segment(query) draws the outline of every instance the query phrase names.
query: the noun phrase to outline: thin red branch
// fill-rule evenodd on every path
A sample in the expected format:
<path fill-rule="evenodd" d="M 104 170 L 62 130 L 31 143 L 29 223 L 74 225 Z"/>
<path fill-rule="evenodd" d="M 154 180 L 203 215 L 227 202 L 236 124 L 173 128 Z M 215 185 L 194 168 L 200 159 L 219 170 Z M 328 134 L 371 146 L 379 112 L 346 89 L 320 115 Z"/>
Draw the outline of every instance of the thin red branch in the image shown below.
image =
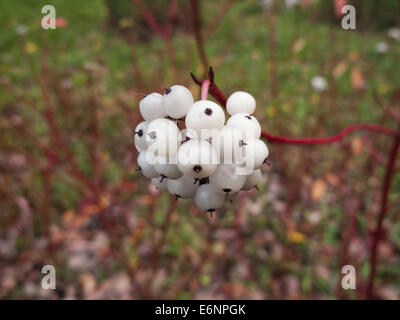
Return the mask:
<path fill-rule="evenodd" d="M 153 249 L 152 256 L 152 267 L 153 271 L 157 270 L 159 266 L 159 262 L 160 252 L 165 242 L 166 237 L 171 223 L 173 213 L 174 213 L 177 207 L 177 201 L 174 197 L 170 197 L 170 203 L 168 211 L 166 213 L 165 219 L 162 226 L 161 227 L 161 237 L 156 243 Z"/>
<path fill-rule="evenodd" d="M 200 15 L 199 4 L 197 0 L 190 0 L 190 12 L 192 17 L 191 22 L 192 20 L 192 27 L 193 33 L 195 37 L 197 49 L 204 71 L 205 74 L 209 65 L 207 56 L 205 50 L 204 42 L 202 34 L 202 24 Z"/>
<path fill-rule="evenodd" d="M 385 114 L 386 114 L 390 117 L 394 118 L 395 120 L 400 122 L 400 115 L 394 110 L 386 105 L 380 97 L 375 91 L 374 94 L 374 98 L 377 104 L 381 107 Z"/>
<path fill-rule="evenodd" d="M 150 28 L 157 34 L 162 38 L 167 39 L 169 36 L 168 32 L 164 31 L 152 13 L 144 4 L 141 0 L 132 0 L 132 2 L 139 10 L 145 19 Z"/>
<path fill-rule="evenodd" d="M 373 298 L 374 281 L 376 272 L 377 259 L 378 247 L 380 239 L 381 239 L 383 222 L 388 210 L 388 202 L 389 192 L 393 176 L 396 159 L 400 148 L 400 135 L 399 135 L 394 138 L 391 150 L 385 170 L 385 174 L 384 181 L 382 188 L 382 192 L 381 199 L 380 208 L 377 225 L 376 229 L 373 235 L 373 239 L 372 243 L 370 261 L 370 272 L 367 285 L 366 294 L 366 298 L 369 299 Z M 400 133 L 400 123 L 398 129 Z"/>
<path fill-rule="evenodd" d="M 356 124 L 348 127 L 344 129 L 338 134 L 334 136 L 330 137 L 322 138 L 292 138 L 281 136 L 273 135 L 264 130 L 263 130 L 261 135 L 269 141 L 273 142 L 291 144 L 322 144 L 334 142 L 342 140 L 345 136 L 354 131 L 368 131 L 380 133 L 385 135 L 398 137 L 400 135 L 397 131 L 386 128 L 379 125 L 373 124 Z M 214 81 L 214 73 L 212 68 L 210 66 L 208 77 L 210 82 L 209 87 L 209 94 L 215 98 L 222 106 L 226 107 L 227 98 L 220 90 Z M 199 80 L 192 72 L 191 77 L 197 85 L 202 86 L 205 80 L 203 81 Z M 202 95 L 203 98 L 203 92 Z"/>
<path fill-rule="evenodd" d="M 205 34 L 210 35 L 214 33 L 215 31 L 220 25 L 224 18 L 230 10 L 234 4 L 236 0 L 226 0 L 221 5 L 217 14 L 214 18 L 212 22 L 210 23 L 209 24 L 205 31 Z"/>
<path fill-rule="evenodd" d="M 345 136 L 354 131 L 368 131 L 385 134 L 391 136 L 395 136 L 399 134 L 395 131 L 378 125 L 372 124 L 356 124 L 345 128 L 338 134 L 334 136 L 323 138 L 290 138 L 272 135 L 266 132 L 267 131 L 262 131 L 262 136 L 270 141 L 281 143 L 294 144 L 322 144 L 329 143 L 342 140 Z"/>
<path fill-rule="evenodd" d="M 62 135 L 59 129 L 56 121 L 54 112 L 55 108 L 52 104 L 50 94 L 48 90 L 48 87 L 50 79 L 48 77 L 48 69 L 46 57 L 46 53 L 47 52 L 43 51 L 41 57 L 41 73 L 39 79 L 39 87 L 42 94 L 43 99 L 45 108 L 42 114 L 48 125 L 50 132 L 51 139 L 53 146 L 59 147 L 64 154 L 71 166 L 71 173 L 79 180 L 92 190 L 97 195 L 98 190 L 88 179 L 85 174 L 80 167 L 74 155 L 70 149 L 66 141 Z"/>
<path fill-rule="evenodd" d="M 167 33 L 170 38 L 172 36 L 173 28 L 173 23 L 177 16 L 178 6 L 178 0 L 171 0 L 169 5 L 167 17 L 168 17 L 167 26 Z"/>

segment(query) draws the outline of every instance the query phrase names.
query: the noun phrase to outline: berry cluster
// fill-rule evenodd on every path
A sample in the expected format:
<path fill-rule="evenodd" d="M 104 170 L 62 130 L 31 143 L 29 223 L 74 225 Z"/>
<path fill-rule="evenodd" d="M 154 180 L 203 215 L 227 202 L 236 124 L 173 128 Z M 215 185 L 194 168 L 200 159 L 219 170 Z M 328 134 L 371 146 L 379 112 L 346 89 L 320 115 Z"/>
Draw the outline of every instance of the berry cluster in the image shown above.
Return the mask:
<path fill-rule="evenodd" d="M 140 112 L 144 119 L 135 129 L 135 146 L 139 152 L 138 161 L 138 168 L 144 176 L 151 179 L 156 188 L 163 190 L 167 190 L 177 198 L 193 199 L 196 206 L 202 210 L 212 212 L 222 207 L 225 200 L 232 201 L 236 194 L 242 190 L 246 191 L 257 187 L 262 175 L 260 168 L 267 160 L 269 153 L 267 146 L 260 138 L 261 134 L 261 128 L 259 123 L 253 115 L 256 105 L 255 99 L 247 92 L 239 91 L 232 94 L 227 100 L 226 108 L 230 118 L 225 122 L 225 112 L 219 105 L 209 100 L 201 100 L 194 102 L 193 95 L 185 86 L 175 85 L 165 90 L 165 94 L 153 93 L 145 96 L 139 103 Z"/>

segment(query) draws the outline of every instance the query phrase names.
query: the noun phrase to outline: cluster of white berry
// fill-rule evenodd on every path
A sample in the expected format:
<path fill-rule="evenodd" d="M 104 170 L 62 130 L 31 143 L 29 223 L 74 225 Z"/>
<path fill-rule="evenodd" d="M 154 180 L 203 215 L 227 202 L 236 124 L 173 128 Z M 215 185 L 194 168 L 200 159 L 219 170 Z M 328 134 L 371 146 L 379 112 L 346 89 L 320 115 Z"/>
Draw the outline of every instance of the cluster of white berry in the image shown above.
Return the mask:
<path fill-rule="evenodd" d="M 135 146 L 139 152 L 138 161 L 138 168 L 144 176 L 151 179 L 156 188 L 168 191 L 178 198 L 193 199 L 196 206 L 202 210 L 212 212 L 220 208 L 225 200 L 232 201 L 236 194 L 242 190 L 248 191 L 256 186 L 260 182 L 262 174 L 260 168 L 267 160 L 269 152 L 265 143 L 261 139 L 261 128 L 259 123 L 253 115 L 256 105 L 255 99 L 247 92 L 239 91 L 232 94 L 227 100 L 226 109 L 230 116 L 225 124 L 225 111 L 217 104 L 209 100 L 201 100 L 194 102 L 193 95 L 185 86 L 175 85 L 165 90 L 165 94 L 153 93 L 145 96 L 139 103 L 140 112 L 144 119 L 135 129 Z"/>

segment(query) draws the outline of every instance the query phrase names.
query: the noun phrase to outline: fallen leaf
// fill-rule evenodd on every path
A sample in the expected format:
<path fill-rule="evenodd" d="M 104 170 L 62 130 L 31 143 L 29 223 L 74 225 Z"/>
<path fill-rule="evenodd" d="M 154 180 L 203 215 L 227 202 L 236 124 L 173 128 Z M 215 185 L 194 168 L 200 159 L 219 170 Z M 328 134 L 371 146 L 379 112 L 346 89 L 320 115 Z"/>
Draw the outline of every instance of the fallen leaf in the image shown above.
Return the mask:
<path fill-rule="evenodd" d="M 303 233 L 296 231 L 291 231 L 289 232 L 288 233 L 288 240 L 295 243 L 304 243 L 306 239 L 305 235 Z"/>
<path fill-rule="evenodd" d="M 31 42 L 27 42 L 25 46 L 25 50 L 28 54 L 32 54 L 36 52 L 37 51 L 37 47 L 35 43 Z"/>
<path fill-rule="evenodd" d="M 325 194 L 327 189 L 326 183 L 321 179 L 318 179 L 314 181 L 311 187 L 311 196 L 313 200 L 318 200 L 322 198 Z"/>
<path fill-rule="evenodd" d="M 358 68 L 354 68 L 352 71 L 351 80 L 352 78 L 352 84 L 354 89 L 358 90 L 362 88 L 364 83 L 364 78 L 362 73 L 360 69 Z"/>
<path fill-rule="evenodd" d="M 343 62 L 339 62 L 334 68 L 332 72 L 333 76 L 336 78 L 337 78 L 343 75 L 345 71 L 346 71 L 348 67 L 347 63 Z"/>
<path fill-rule="evenodd" d="M 303 38 L 301 38 L 297 40 L 294 44 L 292 48 L 292 52 L 297 54 L 297 53 L 301 52 L 304 48 L 306 43 L 305 42 Z"/>
<path fill-rule="evenodd" d="M 362 151 L 363 147 L 363 143 L 361 138 L 359 137 L 355 137 L 354 139 L 353 137 L 351 144 L 352 152 L 356 155 L 360 154 Z"/>
<path fill-rule="evenodd" d="M 359 59 L 359 55 L 358 51 L 354 50 L 353 50 L 349 52 L 348 56 L 350 60 L 355 61 Z"/>
<path fill-rule="evenodd" d="M 340 182 L 338 177 L 334 174 L 329 172 L 329 173 L 326 174 L 325 177 L 327 179 L 328 183 L 329 183 L 334 186 L 338 186 Z"/>

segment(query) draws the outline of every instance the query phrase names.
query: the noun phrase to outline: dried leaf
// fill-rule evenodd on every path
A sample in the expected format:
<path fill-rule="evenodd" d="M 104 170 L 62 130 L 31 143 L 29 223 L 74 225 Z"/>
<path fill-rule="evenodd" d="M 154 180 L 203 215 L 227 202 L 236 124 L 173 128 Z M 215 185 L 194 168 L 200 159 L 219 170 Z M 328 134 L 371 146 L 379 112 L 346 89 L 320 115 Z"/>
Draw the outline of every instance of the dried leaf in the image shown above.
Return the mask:
<path fill-rule="evenodd" d="M 314 181 L 311 187 L 311 196 L 313 200 L 318 200 L 322 198 L 325 194 L 327 189 L 326 183 L 321 179 L 318 179 Z"/>
<path fill-rule="evenodd" d="M 304 243 L 306 239 L 306 238 L 304 234 L 297 231 L 291 231 L 289 232 L 288 233 L 288 240 L 295 243 Z"/>
<path fill-rule="evenodd" d="M 297 40 L 294 44 L 292 48 L 292 52 L 296 54 L 300 52 L 304 49 L 306 43 L 305 42 L 303 38 L 301 38 Z"/>
<path fill-rule="evenodd" d="M 352 81 L 352 85 L 355 90 L 359 90 L 363 88 L 364 82 L 364 78 L 362 73 L 360 69 L 358 68 L 354 68 L 352 71 L 352 76 L 351 74 Z"/>
<path fill-rule="evenodd" d="M 334 186 L 338 186 L 340 182 L 339 178 L 334 174 L 329 172 L 325 175 L 325 177 L 329 184 L 333 185 Z"/>
<path fill-rule="evenodd" d="M 360 137 L 356 137 L 352 139 L 351 148 L 352 148 L 352 152 L 356 155 L 357 155 L 361 153 L 363 148 L 363 143 L 361 138 Z"/>
<path fill-rule="evenodd" d="M 343 62 L 339 62 L 334 68 L 332 72 L 333 76 L 336 78 L 337 78 L 343 75 L 345 71 L 346 71 L 348 67 L 347 63 Z"/>

